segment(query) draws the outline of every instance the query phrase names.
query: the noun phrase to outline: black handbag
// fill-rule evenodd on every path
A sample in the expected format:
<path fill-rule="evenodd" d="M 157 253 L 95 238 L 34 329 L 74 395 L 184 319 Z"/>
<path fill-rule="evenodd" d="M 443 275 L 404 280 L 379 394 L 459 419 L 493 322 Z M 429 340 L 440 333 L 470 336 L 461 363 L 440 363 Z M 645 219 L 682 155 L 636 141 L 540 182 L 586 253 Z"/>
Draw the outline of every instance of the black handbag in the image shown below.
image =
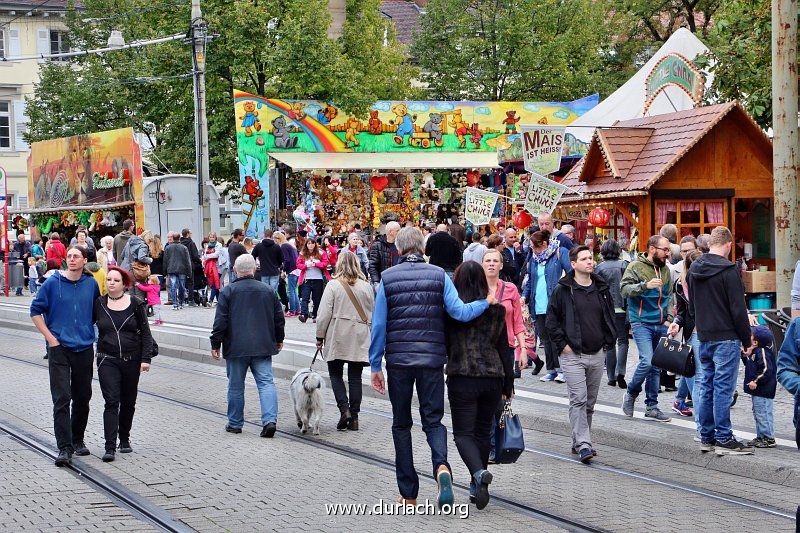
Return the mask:
<path fill-rule="evenodd" d="M 692 346 L 668 337 L 662 337 L 659 341 L 653 353 L 652 364 L 654 366 L 682 376 L 694 377 L 696 370 L 694 357 L 692 351 Z"/>
<path fill-rule="evenodd" d="M 506 401 L 504 407 L 503 411 L 498 421 L 495 433 L 495 459 L 497 463 L 504 464 L 515 463 L 525 449 L 522 426 L 518 416 L 512 413 L 510 401 Z"/>

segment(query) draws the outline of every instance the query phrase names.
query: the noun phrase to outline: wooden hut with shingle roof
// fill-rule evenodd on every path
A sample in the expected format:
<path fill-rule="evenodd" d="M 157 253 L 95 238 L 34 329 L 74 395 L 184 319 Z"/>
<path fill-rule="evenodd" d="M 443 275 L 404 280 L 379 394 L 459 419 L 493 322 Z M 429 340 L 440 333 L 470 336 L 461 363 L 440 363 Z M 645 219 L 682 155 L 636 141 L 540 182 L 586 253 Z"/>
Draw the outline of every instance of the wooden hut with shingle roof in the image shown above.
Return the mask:
<path fill-rule="evenodd" d="M 591 229 L 617 239 L 637 237 L 638 249 L 643 250 L 647 239 L 667 223 L 676 224 L 680 236 L 707 233 L 718 224 L 730 227 L 737 241 L 753 243 L 753 256 L 762 266 L 774 263 L 774 244 L 772 238 L 773 196 L 772 147 L 769 137 L 737 102 L 716 105 L 617 122 L 612 127 L 596 128 L 587 153 L 565 177 L 561 183 L 584 194 L 579 196 L 568 190 L 553 217 L 566 221 L 585 219 L 588 212 L 597 207 L 608 209 L 612 215 L 608 227 Z"/>

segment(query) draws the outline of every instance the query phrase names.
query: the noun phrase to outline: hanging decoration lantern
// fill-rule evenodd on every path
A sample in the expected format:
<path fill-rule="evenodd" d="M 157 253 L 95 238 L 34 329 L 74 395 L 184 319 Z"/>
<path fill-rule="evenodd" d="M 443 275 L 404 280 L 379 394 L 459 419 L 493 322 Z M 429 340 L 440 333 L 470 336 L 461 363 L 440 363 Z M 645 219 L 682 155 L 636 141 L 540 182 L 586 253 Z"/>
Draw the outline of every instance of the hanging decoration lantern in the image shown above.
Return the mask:
<path fill-rule="evenodd" d="M 521 210 L 516 213 L 512 218 L 513 225 L 518 229 L 524 229 L 530 226 L 534 218 L 525 210 Z"/>
<path fill-rule="evenodd" d="M 603 208 L 598 207 L 589 212 L 588 219 L 589 223 L 593 226 L 599 228 L 603 228 L 608 225 L 611 218 L 611 215 L 609 211 Z"/>

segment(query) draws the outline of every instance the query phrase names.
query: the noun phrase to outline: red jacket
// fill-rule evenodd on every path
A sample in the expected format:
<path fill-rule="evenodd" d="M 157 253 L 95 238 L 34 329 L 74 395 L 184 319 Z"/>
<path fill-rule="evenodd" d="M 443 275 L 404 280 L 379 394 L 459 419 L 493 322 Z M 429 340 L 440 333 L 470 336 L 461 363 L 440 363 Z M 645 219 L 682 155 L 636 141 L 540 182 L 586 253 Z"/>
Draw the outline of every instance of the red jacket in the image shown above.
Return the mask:
<path fill-rule="evenodd" d="M 321 269 L 326 280 L 330 280 L 331 277 L 327 269 L 329 262 L 328 252 L 322 251 L 319 260 L 314 260 L 313 266 Z M 303 255 L 299 255 L 297 259 L 296 266 L 300 271 L 300 275 L 298 281 L 298 285 L 303 283 L 307 271 L 306 260 Z"/>
<path fill-rule="evenodd" d="M 59 240 L 55 239 L 51 239 L 48 243 L 46 254 L 46 260 L 56 259 L 60 263 L 66 260 L 67 253 L 64 244 Z"/>

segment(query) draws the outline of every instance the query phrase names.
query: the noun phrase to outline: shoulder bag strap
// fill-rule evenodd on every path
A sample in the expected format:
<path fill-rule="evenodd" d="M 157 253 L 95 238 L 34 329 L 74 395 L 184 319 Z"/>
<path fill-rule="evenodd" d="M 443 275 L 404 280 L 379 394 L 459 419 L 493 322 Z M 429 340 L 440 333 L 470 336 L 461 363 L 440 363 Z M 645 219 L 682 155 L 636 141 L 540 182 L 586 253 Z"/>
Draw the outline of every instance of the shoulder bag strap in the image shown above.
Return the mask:
<path fill-rule="evenodd" d="M 340 279 L 338 280 L 345 290 L 351 302 L 355 308 L 359 316 L 364 323 L 368 325 L 368 319 L 364 310 L 356 298 L 349 284 L 344 281 Z"/>
<path fill-rule="evenodd" d="M 502 301 L 502 299 L 504 292 L 505 286 L 505 282 L 501 280 L 499 280 L 500 286 L 500 295 L 498 299 L 498 303 Z"/>

